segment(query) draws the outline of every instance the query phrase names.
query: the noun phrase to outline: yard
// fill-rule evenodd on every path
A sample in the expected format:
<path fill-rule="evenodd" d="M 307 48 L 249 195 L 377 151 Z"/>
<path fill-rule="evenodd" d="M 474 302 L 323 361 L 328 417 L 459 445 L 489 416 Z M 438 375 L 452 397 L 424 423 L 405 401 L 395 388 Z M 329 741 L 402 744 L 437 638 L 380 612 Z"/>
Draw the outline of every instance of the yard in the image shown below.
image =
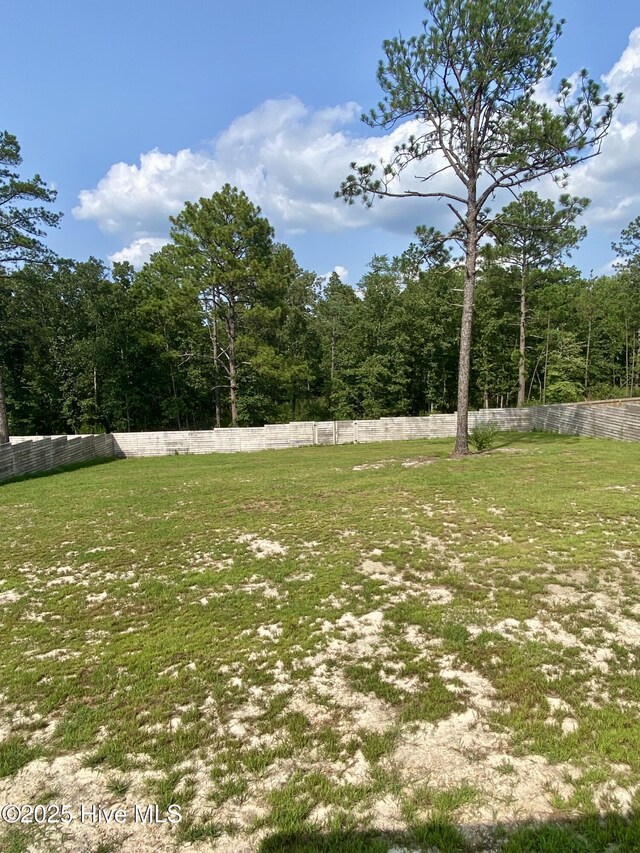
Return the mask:
<path fill-rule="evenodd" d="M 492 451 L 452 461 L 450 440 L 117 461 L 0 486 L 0 804 L 39 804 L 15 823 L 16 811 L 0 811 L 0 848 L 8 853 L 129 853 L 185 851 L 240 853 L 395 851 L 622 852 L 640 850 L 640 450 L 635 444 L 535 434 L 501 435 Z M 144 811 L 157 804 L 157 819 Z"/>

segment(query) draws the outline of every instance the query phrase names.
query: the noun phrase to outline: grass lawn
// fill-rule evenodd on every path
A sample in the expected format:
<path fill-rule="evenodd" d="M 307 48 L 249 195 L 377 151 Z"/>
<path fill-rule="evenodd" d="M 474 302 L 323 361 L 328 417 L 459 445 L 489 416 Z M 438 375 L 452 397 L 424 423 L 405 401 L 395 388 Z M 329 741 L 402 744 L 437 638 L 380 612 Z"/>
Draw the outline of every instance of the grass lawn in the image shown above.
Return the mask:
<path fill-rule="evenodd" d="M 640 850 L 640 446 L 609 441 L 534 434 L 499 436 L 494 450 L 454 462 L 449 440 L 119 461 L 0 486 L 0 803 L 39 804 L 34 823 L 0 823 L 0 849 L 9 853 L 180 851 L 355 853 L 359 851 L 477 851 L 586 853 Z M 181 807 L 179 824 L 139 818 L 149 803 L 166 819 L 170 803 Z"/>

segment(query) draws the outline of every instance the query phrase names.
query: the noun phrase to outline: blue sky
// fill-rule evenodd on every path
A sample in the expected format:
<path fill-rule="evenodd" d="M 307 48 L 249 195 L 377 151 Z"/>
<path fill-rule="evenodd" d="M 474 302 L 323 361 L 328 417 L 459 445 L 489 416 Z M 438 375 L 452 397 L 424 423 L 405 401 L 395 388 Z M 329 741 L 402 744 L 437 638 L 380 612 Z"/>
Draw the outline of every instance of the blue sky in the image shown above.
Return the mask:
<path fill-rule="evenodd" d="M 59 191 L 57 207 L 65 213 L 59 230 L 52 232 L 48 243 L 63 256 L 84 259 L 90 255 L 140 262 L 168 237 L 168 215 L 178 212 L 185 200 L 211 194 L 226 181 L 243 188 L 275 226 L 277 239 L 292 246 L 301 265 L 322 275 L 337 267 L 351 283 L 358 282 L 373 254 L 395 254 L 406 248 L 418 223 L 448 227 L 450 214 L 443 203 L 383 199 L 370 210 L 348 207 L 331 197 L 353 160 L 377 159 L 392 143 L 388 134 L 374 133 L 359 121 L 360 112 L 376 104 L 380 95 L 375 75 L 383 38 L 418 33 L 424 10 L 420 0 L 323 0 L 322 4 L 299 0 L 108 0 L 24 0 L 3 6 L 4 73 L 0 83 L 3 128 L 17 135 L 24 155 L 23 174 L 37 172 Z M 624 89 L 626 98 L 600 156 L 574 172 L 568 191 L 594 199 L 585 219 L 590 233 L 573 259 L 585 274 L 603 272 L 613 259 L 609 244 L 640 211 L 640 10 L 629 0 L 587 8 L 580 0 L 556 0 L 552 12 L 568 21 L 556 48 L 559 76 L 568 76 L 583 67 L 614 90 Z M 530 186 L 544 194 L 553 190 L 545 184 Z"/>

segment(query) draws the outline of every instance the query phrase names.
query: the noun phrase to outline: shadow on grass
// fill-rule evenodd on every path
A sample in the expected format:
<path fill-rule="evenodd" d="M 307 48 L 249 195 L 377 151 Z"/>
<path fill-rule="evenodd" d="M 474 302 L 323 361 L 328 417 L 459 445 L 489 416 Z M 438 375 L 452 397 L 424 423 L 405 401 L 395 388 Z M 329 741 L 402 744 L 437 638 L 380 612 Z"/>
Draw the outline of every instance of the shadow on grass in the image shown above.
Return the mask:
<path fill-rule="evenodd" d="M 483 452 L 489 453 L 493 450 L 523 444 L 534 444 L 577 443 L 583 440 L 585 436 L 562 434 L 537 430 L 531 430 L 524 432 L 499 432 L 490 449 Z"/>
<path fill-rule="evenodd" d="M 76 462 L 50 469 L 13 476 L 5 480 L 0 481 L 0 488 L 5 485 L 28 480 L 39 479 L 61 474 L 75 471 L 87 468 L 91 468 L 109 463 L 120 461 L 117 457 L 108 456 L 106 457 L 100 457 L 90 460 Z"/>
<path fill-rule="evenodd" d="M 282 831 L 270 835 L 261 842 L 257 853 L 487 853 L 494 851 L 501 853 L 640 853 L 640 813 L 635 812 L 626 818 L 616 813 L 598 814 L 572 819 L 505 826 L 491 824 L 471 827 L 457 827 L 446 820 L 434 820 L 416 825 L 406 832 L 341 830 L 326 832 L 312 829 L 288 832 Z"/>

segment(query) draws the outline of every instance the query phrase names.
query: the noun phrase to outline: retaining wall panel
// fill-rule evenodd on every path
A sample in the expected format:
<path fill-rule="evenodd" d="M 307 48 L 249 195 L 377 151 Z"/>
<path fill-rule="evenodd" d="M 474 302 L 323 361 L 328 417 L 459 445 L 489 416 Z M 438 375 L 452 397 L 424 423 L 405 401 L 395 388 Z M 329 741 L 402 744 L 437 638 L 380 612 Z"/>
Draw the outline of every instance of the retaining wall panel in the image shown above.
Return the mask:
<path fill-rule="evenodd" d="M 43 440 L 39 440 L 39 441 L 31 443 L 31 451 L 30 466 L 32 472 L 47 470 L 47 450 L 46 445 Z"/>
<path fill-rule="evenodd" d="M 634 404 L 628 404 L 624 407 L 626 416 L 623 428 L 623 440 L 640 441 L 640 403 Z"/>
<path fill-rule="evenodd" d="M 316 444 L 321 445 L 334 445 L 336 442 L 336 427 L 334 421 L 326 421 L 322 422 L 316 422 Z"/>
<path fill-rule="evenodd" d="M 336 421 L 336 432 L 337 430 L 336 444 L 340 445 L 354 443 L 355 430 L 353 421 Z"/>
<path fill-rule="evenodd" d="M 0 445 L 0 480 L 13 476 L 15 472 L 15 456 L 13 448 L 10 444 L 6 444 Z"/>
<path fill-rule="evenodd" d="M 263 427 L 264 433 L 264 445 L 266 449 L 280 449 L 294 447 L 308 446 L 314 444 L 314 422 L 293 422 L 288 424 L 266 425 Z"/>
<path fill-rule="evenodd" d="M 261 450 L 265 449 L 265 436 L 264 427 L 250 427 L 246 428 L 227 428 L 219 429 L 214 431 L 216 452 L 244 452 Z"/>
<path fill-rule="evenodd" d="M 34 472 L 35 470 L 32 466 L 32 442 L 23 442 L 15 447 L 15 471 L 19 474 L 25 474 Z"/>

